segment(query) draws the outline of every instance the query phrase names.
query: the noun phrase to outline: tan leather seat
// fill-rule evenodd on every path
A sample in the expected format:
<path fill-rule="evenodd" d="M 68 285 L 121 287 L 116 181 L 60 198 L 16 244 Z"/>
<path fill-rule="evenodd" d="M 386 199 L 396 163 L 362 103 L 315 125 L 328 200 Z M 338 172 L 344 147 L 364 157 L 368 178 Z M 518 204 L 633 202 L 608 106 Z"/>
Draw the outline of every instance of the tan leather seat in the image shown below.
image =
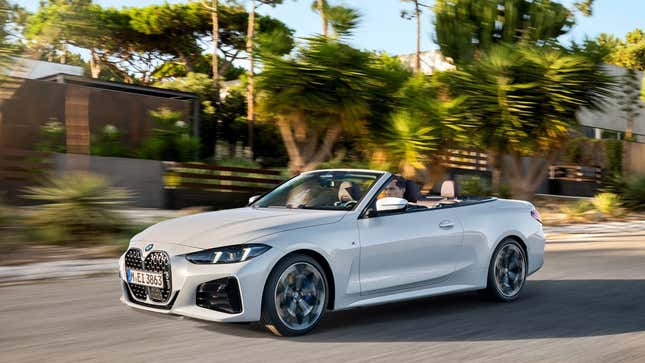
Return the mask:
<path fill-rule="evenodd" d="M 452 180 L 447 180 L 442 183 L 441 188 L 441 196 L 443 199 L 439 202 L 442 204 L 451 204 L 459 202 L 456 198 L 455 187 L 455 182 Z"/>

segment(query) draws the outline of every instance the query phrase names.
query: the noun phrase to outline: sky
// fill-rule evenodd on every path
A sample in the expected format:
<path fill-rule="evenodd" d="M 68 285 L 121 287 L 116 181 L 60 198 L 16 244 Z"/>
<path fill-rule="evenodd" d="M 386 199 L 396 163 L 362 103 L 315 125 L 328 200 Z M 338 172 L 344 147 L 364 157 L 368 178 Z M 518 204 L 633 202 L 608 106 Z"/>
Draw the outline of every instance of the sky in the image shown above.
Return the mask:
<path fill-rule="evenodd" d="M 351 42 L 355 46 L 362 49 L 385 51 L 390 54 L 407 54 L 415 52 L 415 22 L 400 18 L 400 11 L 410 6 L 399 0 L 329 0 L 333 4 L 341 4 L 358 9 L 362 15 L 362 20 Z M 586 36 L 593 37 L 603 32 L 613 34 L 621 38 L 628 32 L 636 28 L 645 28 L 645 0 L 595 0 L 592 17 L 577 16 L 577 24 L 571 33 L 563 36 L 562 41 L 581 40 Z M 260 8 L 258 12 L 276 17 L 295 30 L 298 38 L 322 32 L 320 18 L 311 9 L 312 0 L 284 0 L 283 4 L 273 8 L 266 6 Z M 433 41 L 431 12 L 426 10 L 422 20 L 422 50 L 438 48 Z M 126 6 L 141 6 L 165 2 L 162 0 L 93 0 L 103 6 L 121 7 Z M 17 2 L 31 11 L 37 10 L 39 0 L 20 0 Z M 169 3 L 186 2 L 181 0 L 168 0 Z M 567 6 L 575 0 L 562 0 Z M 432 4 L 433 0 L 426 0 L 427 4 Z"/>

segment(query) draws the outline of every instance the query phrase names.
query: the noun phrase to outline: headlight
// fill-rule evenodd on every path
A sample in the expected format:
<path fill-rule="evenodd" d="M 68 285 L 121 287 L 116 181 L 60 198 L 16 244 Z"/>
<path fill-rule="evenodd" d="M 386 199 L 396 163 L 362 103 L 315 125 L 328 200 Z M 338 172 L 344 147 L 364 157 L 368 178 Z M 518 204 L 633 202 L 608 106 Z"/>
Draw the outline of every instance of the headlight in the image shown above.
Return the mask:
<path fill-rule="evenodd" d="M 251 259 L 262 254 L 272 247 L 262 244 L 246 244 L 244 245 L 237 245 L 210 249 L 192 253 L 186 255 L 186 259 L 191 262 L 197 264 L 221 264 L 241 262 Z"/>

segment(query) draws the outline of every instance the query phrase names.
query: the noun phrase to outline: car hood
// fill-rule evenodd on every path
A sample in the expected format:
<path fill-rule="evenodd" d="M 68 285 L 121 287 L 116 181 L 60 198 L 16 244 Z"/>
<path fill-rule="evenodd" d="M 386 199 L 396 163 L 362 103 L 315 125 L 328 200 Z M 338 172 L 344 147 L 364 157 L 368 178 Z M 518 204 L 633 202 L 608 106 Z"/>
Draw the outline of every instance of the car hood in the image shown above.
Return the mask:
<path fill-rule="evenodd" d="M 338 222 L 348 213 L 344 211 L 327 211 L 296 209 L 258 208 L 247 207 L 197 214 L 168 220 L 154 225 L 135 236 L 132 240 L 137 242 L 158 243 L 169 243 L 198 248 L 211 248 L 236 244 L 247 243 L 258 238 L 272 234 L 289 230 Z"/>

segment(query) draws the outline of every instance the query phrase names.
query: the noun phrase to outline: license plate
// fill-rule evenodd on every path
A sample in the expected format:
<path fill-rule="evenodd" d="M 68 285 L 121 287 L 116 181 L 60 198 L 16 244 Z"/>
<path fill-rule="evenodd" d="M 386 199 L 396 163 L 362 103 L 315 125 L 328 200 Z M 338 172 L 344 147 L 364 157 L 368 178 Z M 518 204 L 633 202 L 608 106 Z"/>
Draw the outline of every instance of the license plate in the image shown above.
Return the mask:
<path fill-rule="evenodd" d="M 152 287 L 162 288 L 164 287 L 163 280 L 163 275 L 160 273 L 154 273 L 136 270 L 131 269 L 127 269 L 126 272 L 127 281 L 130 283 Z"/>

